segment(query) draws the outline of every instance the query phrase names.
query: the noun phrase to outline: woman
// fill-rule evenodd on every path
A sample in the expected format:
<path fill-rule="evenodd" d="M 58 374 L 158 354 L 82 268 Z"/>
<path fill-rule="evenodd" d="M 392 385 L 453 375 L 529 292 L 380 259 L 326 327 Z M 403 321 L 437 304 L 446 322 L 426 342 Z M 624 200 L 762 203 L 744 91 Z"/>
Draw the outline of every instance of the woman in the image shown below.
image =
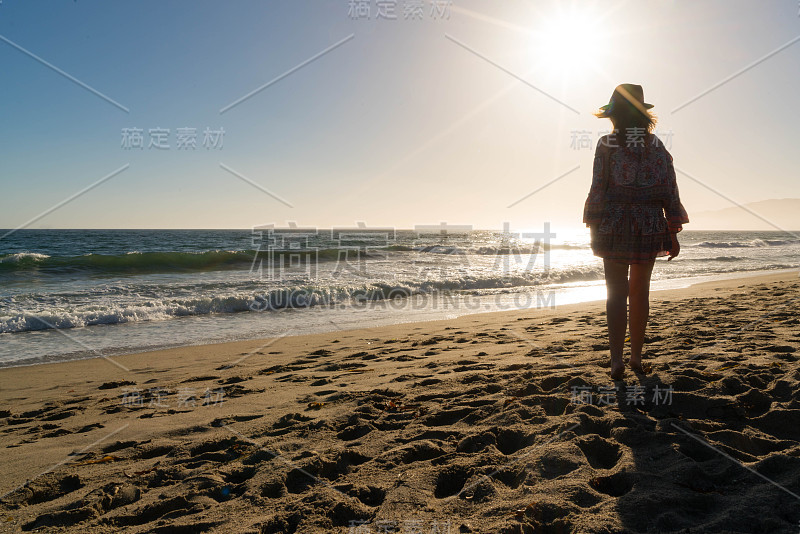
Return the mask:
<path fill-rule="evenodd" d="M 662 143 L 652 132 L 656 121 L 649 110 L 653 106 L 644 102 L 642 86 L 624 83 L 615 89 L 608 104 L 600 108 L 597 117 L 610 119 L 614 128 L 613 134 L 601 137 L 597 145 L 593 168 L 593 181 L 585 204 L 583 221 L 591 229 L 591 246 L 595 255 L 603 258 L 607 293 L 607 315 L 611 361 L 611 377 L 616 381 L 624 376 L 623 349 L 627 322 L 630 326 L 631 353 L 629 365 L 636 373 L 645 373 L 642 363 L 642 349 L 649 310 L 649 285 L 655 257 L 668 255 L 670 261 L 680 253 L 677 234 L 689 220 L 680 200 L 671 156 Z"/>

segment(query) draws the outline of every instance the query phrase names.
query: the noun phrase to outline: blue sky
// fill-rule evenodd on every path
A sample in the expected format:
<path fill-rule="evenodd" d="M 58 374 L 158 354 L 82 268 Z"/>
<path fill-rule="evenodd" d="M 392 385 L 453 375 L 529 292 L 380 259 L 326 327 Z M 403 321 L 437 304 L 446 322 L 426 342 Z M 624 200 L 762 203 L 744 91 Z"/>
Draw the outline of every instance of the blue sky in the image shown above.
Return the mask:
<path fill-rule="evenodd" d="M 446 18 L 431 15 L 431 0 L 425 0 L 422 18 L 404 19 L 407 0 L 396 0 L 396 20 L 376 19 L 377 3 L 371 0 L 369 18 L 349 14 L 349 1 L 180 1 L 4 0 L 0 6 L 1 100 L 0 227 L 16 228 L 126 164 L 124 171 L 35 222 L 33 228 L 242 228 L 294 220 L 304 226 L 367 225 L 405 227 L 442 222 L 498 229 L 506 220 L 515 228 L 538 228 L 545 220 L 563 228 L 578 227 L 589 181 L 595 139 L 609 124 L 591 116 L 619 82 L 641 83 L 659 118 L 659 132 L 668 135 L 676 165 L 704 186 L 681 174 L 677 176 L 688 212 L 729 207 L 729 202 L 709 188 L 741 203 L 796 196 L 800 111 L 795 101 L 800 73 L 800 42 L 792 44 L 681 109 L 677 108 L 800 35 L 797 1 L 657 1 L 555 2 L 534 0 L 497 2 L 457 0 L 447 3 Z M 225 112 L 219 110 L 351 35 L 334 49 Z M 128 109 L 124 111 L 7 43 L 16 44 Z M 123 128 L 143 128 L 145 149 L 124 150 L 121 145 Z M 176 128 L 196 128 L 197 150 L 176 149 Z M 169 149 L 148 148 L 148 129 L 169 128 Z M 222 149 L 202 147 L 204 129 L 225 130 Z M 592 148 L 571 148 L 576 132 L 589 132 Z M 518 200 L 574 168 L 568 175 L 524 200 Z M 224 170 L 222 163 L 259 187 Z"/>

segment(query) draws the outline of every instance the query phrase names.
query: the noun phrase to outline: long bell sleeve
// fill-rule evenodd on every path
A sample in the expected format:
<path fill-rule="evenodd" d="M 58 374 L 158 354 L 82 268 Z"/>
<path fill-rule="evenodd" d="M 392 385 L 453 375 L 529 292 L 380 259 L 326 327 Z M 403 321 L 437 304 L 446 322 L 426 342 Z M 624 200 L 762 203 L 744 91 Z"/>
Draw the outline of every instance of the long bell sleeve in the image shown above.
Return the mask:
<path fill-rule="evenodd" d="M 604 155 L 605 147 L 601 145 L 604 139 L 600 139 L 596 148 L 593 166 L 592 182 L 589 193 L 584 205 L 583 220 L 587 227 L 599 226 L 602 219 L 605 201 L 605 197 L 603 185 L 604 167 Z"/>
<path fill-rule="evenodd" d="M 668 154 L 668 180 L 669 184 L 668 197 L 664 204 L 664 210 L 670 232 L 674 233 L 682 231 L 682 225 L 689 222 L 688 214 L 681 202 L 676 177 L 672 156 Z"/>

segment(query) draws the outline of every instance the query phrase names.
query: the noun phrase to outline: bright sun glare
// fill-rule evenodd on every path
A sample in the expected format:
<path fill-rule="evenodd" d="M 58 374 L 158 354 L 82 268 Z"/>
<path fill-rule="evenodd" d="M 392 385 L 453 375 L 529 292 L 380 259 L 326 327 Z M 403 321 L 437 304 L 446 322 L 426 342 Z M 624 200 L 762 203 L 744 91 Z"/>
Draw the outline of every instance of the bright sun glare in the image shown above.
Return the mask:
<path fill-rule="evenodd" d="M 571 8 L 573 9 L 560 9 L 550 16 L 544 18 L 534 34 L 532 49 L 536 66 L 548 74 L 565 78 L 572 78 L 584 70 L 590 70 L 604 54 L 606 47 L 606 36 L 602 29 L 601 21 L 595 12 L 585 9 Z"/>

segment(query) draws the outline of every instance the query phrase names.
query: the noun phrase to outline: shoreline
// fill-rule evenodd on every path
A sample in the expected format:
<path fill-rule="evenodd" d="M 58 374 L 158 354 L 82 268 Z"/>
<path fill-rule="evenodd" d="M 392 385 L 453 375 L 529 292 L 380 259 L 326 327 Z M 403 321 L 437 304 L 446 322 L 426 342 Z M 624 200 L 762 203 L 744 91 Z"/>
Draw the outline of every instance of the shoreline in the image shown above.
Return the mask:
<path fill-rule="evenodd" d="M 6 460 L 0 502 L 5 530 L 36 529 L 87 533 L 192 531 L 283 532 L 349 532 L 349 522 L 411 521 L 450 521 L 450 532 L 527 532 L 531 529 L 683 532 L 694 524 L 711 531 L 735 530 L 743 517 L 762 530 L 777 531 L 800 519 L 784 512 L 794 502 L 786 492 L 800 494 L 800 334 L 795 302 L 800 298 L 800 282 L 795 272 L 701 284 L 651 294 L 651 321 L 643 355 L 654 371 L 646 377 L 627 372 L 613 402 L 600 402 L 600 392 L 611 386 L 603 301 L 540 309 L 464 315 L 454 319 L 170 349 L 120 356 L 0 369 L 0 447 Z M 699 442 L 699 438 L 777 483 L 766 482 Z M 644 390 L 643 403 L 627 404 L 625 395 L 636 385 Z M 675 510 L 697 510 L 698 498 L 715 514 L 678 514 Z M 669 388 L 670 404 L 652 399 Z"/>
<path fill-rule="evenodd" d="M 409 297 L 413 299 L 443 299 L 443 304 L 421 308 L 406 319 L 404 310 L 400 315 L 391 315 L 397 311 L 393 302 L 383 300 L 371 305 L 380 309 L 368 309 L 361 307 L 332 311 L 346 311 L 352 314 L 371 313 L 368 326 L 339 328 L 338 323 L 344 322 L 338 317 L 318 321 L 323 329 L 317 324 L 295 335 L 305 336 L 344 330 L 359 330 L 363 328 L 384 328 L 396 325 L 422 323 L 475 315 L 528 311 L 539 312 L 562 309 L 567 306 L 588 304 L 605 300 L 605 286 L 600 279 L 596 284 L 571 286 L 567 284 L 544 297 L 547 290 L 537 289 L 533 292 L 470 296 L 441 296 L 431 295 Z M 53 356 L 51 362 L 38 360 L 31 363 L 0 365 L 0 370 L 13 368 L 60 364 L 65 362 L 117 357 L 183 348 L 251 342 L 279 337 L 262 335 L 233 340 L 210 339 L 195 342 L 132 348 L 102 348 L 95 350 L 87 341 L 85 346 L 79 338 L 74 344 L 84 345 L 86 352 L 74 352 L 63 355 Z M 794 268 L 779 270 L 734 272 L 654 281 L 651 287 L 651 296 L 666 292 L 686 290 L 699 285 L 725 284 L 732 280 L 744 280 L 787 275 L 798 272 Z M 150 326 L 167 327 L 174 321 L 184 319 L 193 320 L 210 318 L 205 316 L 190 316 L 162 322 L 139 322 L 110 325 L 97 325 L 83 328 L 146 328 Z M 298 310 L 281 310 L 263 313 L 308 312 L 329 313 L 333 310 L 322 307 L 311 307 Z M 519 295 L 525 295 L 524 301 L 535 305 L 520 307 L 517 300 Z M 448 299 L 454 300 L 463 299 L 473 305 L 447 303 Z M 237 320 L 236 313 L 220 316 L 228 320 Z M 494 305 L 482 304 L 483 300 L 495 299 Z M 62 335 L 71 334 L 72 329 L 60 329 Z M 494 306 L 489 310 L 474 311 L 475 307 L 480 308 Z M 88 352 L 98 353 L 102 356 L 87 356 Z M 553 307 L 548 305 L 557 301 L 564 302 Z M 49 334 L 55 330 L 43 330 Z"/>

